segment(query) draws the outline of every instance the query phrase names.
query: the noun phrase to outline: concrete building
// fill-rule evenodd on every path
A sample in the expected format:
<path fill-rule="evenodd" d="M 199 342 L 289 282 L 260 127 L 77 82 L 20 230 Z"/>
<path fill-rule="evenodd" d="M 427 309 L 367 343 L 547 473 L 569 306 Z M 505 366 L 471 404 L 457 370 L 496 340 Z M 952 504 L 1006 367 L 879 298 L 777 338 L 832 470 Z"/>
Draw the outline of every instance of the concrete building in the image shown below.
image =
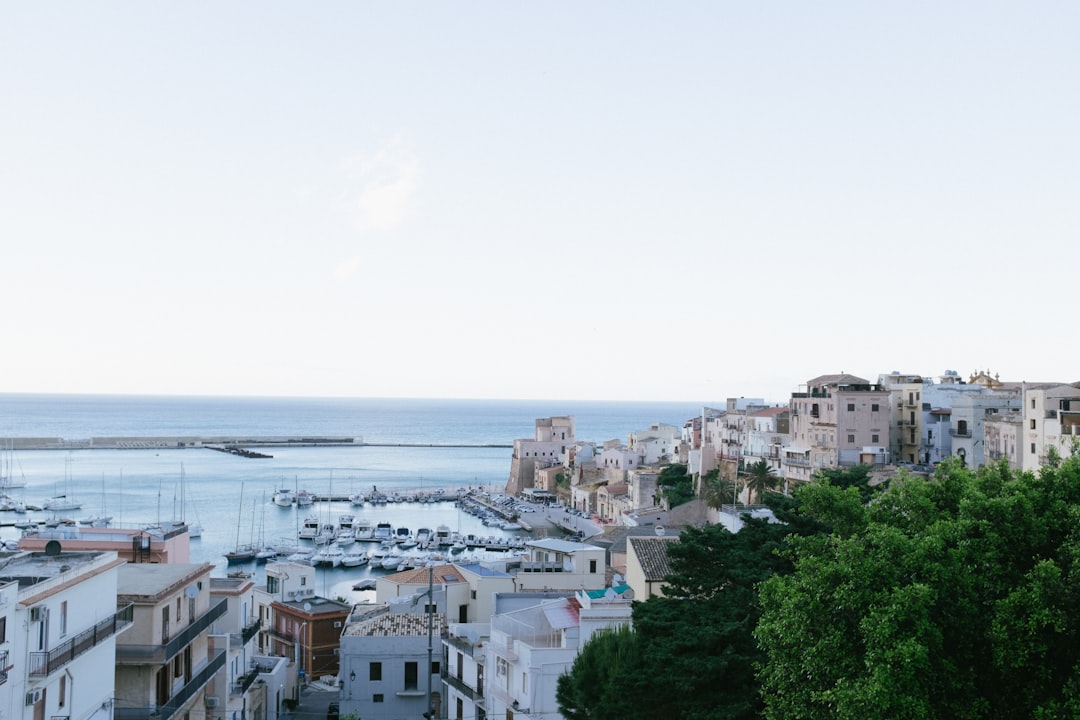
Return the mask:
<path fill-rule="evenodd" d="M 742 461 L 746 467 L 764 460 L 779 478 L 782 474 L 782 449 L 789 444 L 790 411 L 788 407 L 778 406 L 756 409 L 747 413 L 742 449 Z"/>
<path fill-rule="evenodd" d="M 642 601 L 655 596 L 663 596 L 666 585 L 665 577 L 671 574 L 672 570 L 668 554 L 669 543 L 678 542 L 678 536 L 659 535 L 647 536 L 630 536 L 626 538 L 626 567 L 625 576 L 626 584 L 633 590 L 633 598 Z"/>
<path fill-rule="evenodd" d="M 338 646 L 343 625 L 350 613 L 352 606 L 315 595 L 300 599 L 274 602 L 271 609 L 273 620 L 271 654 L 286 657 L 292 657 L 296 667 L 298 682 L 328 678 L 336 680 L 339 668 Z"/>
<path fill-rule="evenodd" d="M 1021 470 L 1033 472 L 1048 464 L 1052 454 L 1066 458 L 1071 454 L 1075 443 L 1079 442 L 1078 428 L 1080 424 L 1080 384 L 1050 383 L 1024 384 L 1023 395 L 1022 447 L 1019 454 Z"/>
<path fill-rule="evenodd" d="M 526 541 L 525 548 L 527 555 L 518 562 L 508 562 L 506 571 L 513 574 L 519 591 L 546 591 L 563 590 L 572 592 L 580 589 L 595 590 L 605 586 L 606 572 L 606 554 L 603 548 L 592 545 L 553 538 L 545 538 Z"/>
<path fill-rule="evenodd" d="M 808 381 L 805 392 L 793 393 L 790 403 L 791 415 L 791 445 L 784 448 L 783 477 L 789 482 L 808 482 L 819 469 L 870 463 L 877 464 L 886 452 L 890 426 L 889 407 L 890 393 L 879 385 L 853 375 L 840 374 L 820 376 Z"/>
<path fill-rule="evenodd" d="M 226 650 L 227 656 L 225 667 L 211 681 L 206 690 L 208 697 L 218 698 L 213 707 L 207 707 L 207 720 L 217 718 L 224 720 L 235 717 L 251 720 L 276 720 L 283 709 L 282 702 L 287 699 L 288 659 L 259 653 L 256 640 L 263 623 L 257 614 L 256 585 L 249 577 L 210 578 L 210 591 L 212 603 L 224 597 L 226 604 L 226 613 L 213 624 L 210 638 L 212 651 L 220 647 Z"/>
<path fill-rule="evenodd" d="M 314 566 L 285 562 L 272 562 L 265 565 L 265 584 L 254 588 L 254 600 L 260 627 L 257 637 L 257 650 L 259 654 L 270 654 L 273 643 L 271 632 L 273 625 L 272 607 L 274 602 L 286 602 L 315 597 L 315 570 Z"/>
<path fill-rule="evenodd" d="M 201 716 L 215 705 L 205 694 L 206 685 L 227 665 L 227 649 L 210 644 L 211 626 L 227 612 L 227 602 L 223 597 L 211 602 L 209 580 L 213 566 L 208 563 L 196 564 L 164 564 L 126 564 L 119 568 L 117 595 L 119 601 L 134 604 L 134 623 L 132 629 L 119 638 L 116 650 L 116 717 L 125 720 L 167 720 L 193 714 Z"/>
<path fill-rule="evenodd" d="M 674 461 L 681 439 L 681 431 L 678 427 L 662 423 L 652 423 L 648 429 L 631 432 L 629 436 L 629 448 L 639 456 L 639 465 L 645 465 L 666 464 Z"/>
<path fill-rule="evenodd" d="M 592 592 L 578 591 L 571 597 L 540 602 L 530 607 L 496 614 L 491 618 L 490 638 L 485 655 L 484 688 L 485 711 L 488 717 L 536 720 L 555 720 L 561 717 L 556 699 L 557 678 L 569 669 L 584 644 L 599 630 L 631 624 L 631 602 L 626 585 L 615 588 L 600 588 Z"/>
<path fill-rule="evenodd" d="M 1020 456 L 1023 439 L 1023 427 L 1024 415 L 1022 410 L 1016 410 L 996 413 L 984 419 L 985 460 L 988 464 L 1005 460 L 1012 469 L 1020 469 L 1022 461 Z"/>
<path fill-rule="evenodd" d="M 113 687 L 117 640 L 130 630 L 133 618 L 131 604 L 117 600 L 117 573 L 123 563 L 114 552 L 67 551 L 54 542 L 43 552 L 3 552 L 0 579 L 0 707 L 6 716 L 28 720 L 48 718 L 77 718 L 81 720 L 112 720 L 119 696 Z"/>
<path fill-rule="evenodd" d="M 180 522 L 166 524 L 150 529 L 143 528 L 95 527 L 76 525 L 49 528 L 31 529 L 25 532 L 19 541 L 19 550 L 43 551 L 49 542 L 55 540 L 60 542 L 66 550 L 115 552 L 119 558 L 130 563 L 188 563 L 190 559 L 190 538 L 188 525 Z"/>
<path fill-rule="evenodd" d="M 975 469 L 983 466 L 987 462 L 985 421 L 994 419 L 998 413 L 1019 412 L 1022 400 L 1019 394 L 1009 394 L 997 392 L 986 392 L 977 394 L 969 394 L 952 398 L 951 414 L 949 431 L 952 456 L 959 458 L 966 466 Z"/>
<path fill-rule="evenodd" d="M 342 715 L 355 714 L 360 718 L 421 718 L 429 707 L 434 708 L 435 717 L 446 717 L 442 705 L 442 645 L 445 634 L 445 615 L 434 606 L 428 607 L 429 600 L 425 597 L 413 604 L 411 598 L 407 604 L 412 612 L 396 612 L 384 605 L 358 605 L 349 616 L 340 637 L 341 667 L 340 711 Z"/>

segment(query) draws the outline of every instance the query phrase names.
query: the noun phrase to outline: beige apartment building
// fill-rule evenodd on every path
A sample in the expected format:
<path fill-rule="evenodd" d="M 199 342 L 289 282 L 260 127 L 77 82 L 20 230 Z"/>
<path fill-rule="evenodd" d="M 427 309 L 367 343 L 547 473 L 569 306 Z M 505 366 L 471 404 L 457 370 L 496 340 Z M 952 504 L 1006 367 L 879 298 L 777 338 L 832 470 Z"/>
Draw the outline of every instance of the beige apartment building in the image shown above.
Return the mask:
<path fill-rule="evenodd" d="M 785 481 L 808 482 L 818 469 L 879 463 L 886 456 L 889 437 L 889 392 L 880 385 L 850 374 L 822 375 L 809 381 L 804 392 L 794 393 L 790 401 L 791 444 L 784 448 L 783 468 Z"/>

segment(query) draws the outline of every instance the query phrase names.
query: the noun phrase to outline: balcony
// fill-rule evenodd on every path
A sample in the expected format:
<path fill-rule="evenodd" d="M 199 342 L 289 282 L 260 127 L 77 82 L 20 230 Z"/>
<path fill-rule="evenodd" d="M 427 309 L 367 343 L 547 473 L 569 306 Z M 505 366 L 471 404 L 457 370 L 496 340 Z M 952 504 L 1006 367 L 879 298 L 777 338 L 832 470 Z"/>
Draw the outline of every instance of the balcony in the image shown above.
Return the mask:
<path fill-rule="evenodd" d="M 213 676 L 225 666 L 228 653 L 222 649 L 217 652 L 210 660 L 208 664 L 200 670 L 174 695 L 164 705 L 133 708 L 127 707 L 114 707 L 114 720 L 170 720 L 174 716 L 209 683 Z"/>
<path fill-rule="evenodd" d="M 262 627 L 261 619 L 256 618 L 251 620 L 250 624 L 244 627 L 240 634 L 234 633 L 230 634 L 230 647 L 236 648 L 244 646 L 254 638 Z"/>
<path fill-rule="evenodd" d="M 236 678 L 230 689 L 230 694 L 236 696 L 240 696 L 246 693 L 258 678 L 261 673 L 260 669 L 257 665 L 249 669 L 248 673 Z"/>
<path fill-rule="evenodd" d="M 949 433 L 951 437 L 966 438 L 971 438 L 973 433 L 968 429 L 962 429 L 950 428 Z"/>
<path fill-rule="evenodd" d="M 474 701 L 482 695 L 466 684 L 463 680 L 444 672 L 443 679 L 447 684 L 468 699 Z"/>
<path fill-rule="evenodd" d="M 114 613 L 111 617 L 76 635 L 52 650 L 41 652 L 30 652 L 29 676 L 39 678 L 48 676 L 131 625 L 133 620 L 134 605 L 130 603 Z"/>
<path fill-rule="evenodd" d="M 522 572 L 531 572 L 535 573 L 546 572 L 564 572 L 566 569 L 561 562 L 523 561 L 520 566 Z"/>
<path fill-rule="evenodd" d="M 116 660 L 118 664 L 163 664 L 171 660 L 197 637 L 209 628 L 212 623 L 227 612 L 227 598 L 220 598 L 205 613 L 163 644 L 157 645 L 138 645 L 117 643 Z"/>
<path fill-rule="evenodd" d="M 801 467 L 811 467 L 811 462 L 809 458 L 798 456 L 787 456 L 782 460 L 785 465 Z"/>

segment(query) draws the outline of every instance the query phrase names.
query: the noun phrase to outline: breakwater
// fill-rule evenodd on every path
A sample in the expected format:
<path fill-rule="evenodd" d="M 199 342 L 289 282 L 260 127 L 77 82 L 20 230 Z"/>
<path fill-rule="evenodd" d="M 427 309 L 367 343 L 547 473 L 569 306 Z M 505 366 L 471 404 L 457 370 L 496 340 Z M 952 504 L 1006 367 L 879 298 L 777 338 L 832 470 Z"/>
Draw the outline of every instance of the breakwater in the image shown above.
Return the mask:
<path fill-rule="evenodd" d="M 512 444 L 462 443 L 365 443 L 360 436 L 190 436 L 149 437 L 128 436 L 124 437 L 96 437 L 76 439 L 56 438 L 0 438 L 0 448 L 11 450 L 41 450 L 130 449 L 139 450 L 196 448 L 201 449 L 211 449 L 256 457 L 258 453 L 237 452 L 248 451 L 254 448 L 293 447 L 352 447 L 445 448 L 491 448 L 496 449 L 511 448 Z"/>

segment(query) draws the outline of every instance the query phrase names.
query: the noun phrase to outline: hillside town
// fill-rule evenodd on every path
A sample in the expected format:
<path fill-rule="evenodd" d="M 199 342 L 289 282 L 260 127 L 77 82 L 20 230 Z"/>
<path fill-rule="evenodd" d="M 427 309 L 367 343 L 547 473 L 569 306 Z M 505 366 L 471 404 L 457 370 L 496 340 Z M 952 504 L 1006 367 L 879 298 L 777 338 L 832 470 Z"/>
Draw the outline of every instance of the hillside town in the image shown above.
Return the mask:
<path fill-rule="evenodd" d="M 764 511 L 750 483 L 740 482 L 748 466 L 763 465 L 776 480 L 775 492 L 788 494 L 824 470 L 865 465 L 882 480 L 899 473 L 931 474 L 936 464 L 951 460 L 972 468 L 1002 461 L 1018 471 L 1035 470 L 1075 451 L 1080 440 L 1080 383 L 1007 382 L 984 370 L 962 378 L 952 371 L 935 378 L 895 372 L 868 379 L 844 373 L 815 377 L 781 405 L 742 396 L 703 410 L 680 427 L 658 423 L 601 443 L 576 439 L 574 416 L 537 418 L 534 438 L 515 440 L 505 493 L 486 496 L 486 502 L 523 521 L 534 531 L 521 550 L 497 560 L 446 562 L 378 576 L 372 603 L 319 596 L 314 566 L 270 561 L 261 580 L 243 572 L 213 578 L 213 564 L 189 562 L 189 530 L 182 522 L 154 534 L 89 528 L 60 542 L 34 537 L 4 553 L 0 587 L 0 704 L 8 717 L 26 720 L 275 720 L 298 717 L 560 719 L 555 684 L 596 632 L 630 625 L 633 604 L 662 594 L 669 571 L 667 549 L 684 528 L 719 523 L 736 532 L 747 517 Z M 675 504 L 660 483 L 665 468 L 681 465 L 696 483 L 693 499 Z M 730 481 L 731 502 L 706 500 L 700 479 L 710 475 Z"/>

